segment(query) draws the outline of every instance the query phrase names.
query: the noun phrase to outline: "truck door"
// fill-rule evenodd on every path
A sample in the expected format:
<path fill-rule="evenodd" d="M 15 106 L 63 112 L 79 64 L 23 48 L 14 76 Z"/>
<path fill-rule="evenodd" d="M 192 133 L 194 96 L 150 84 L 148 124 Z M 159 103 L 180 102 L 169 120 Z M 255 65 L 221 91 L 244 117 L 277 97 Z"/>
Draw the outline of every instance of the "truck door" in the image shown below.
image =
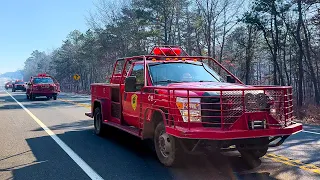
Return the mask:
<path fill-rule="evenodd" d="M 141 91 L 140 91 L 144 84 L 144 65 L 142 64 L 135 64 L 129 76 L 136 76 L 137 84 L 137 91 L 135 92 L 124 92 L 123 95 L 123 109 L 122 109 L 124 121 L 128 124 L 132 126 L 139 127 L 140 108 L 142 100 L 142 96 Z"/>
<path fill-rule="evenodd" d="M 26 90 L 26 94 L 28 94 L 28 96 L 31 92 L 32 87 L 32 83 L 33 77 L 31 77 L 27 84 Z"/>

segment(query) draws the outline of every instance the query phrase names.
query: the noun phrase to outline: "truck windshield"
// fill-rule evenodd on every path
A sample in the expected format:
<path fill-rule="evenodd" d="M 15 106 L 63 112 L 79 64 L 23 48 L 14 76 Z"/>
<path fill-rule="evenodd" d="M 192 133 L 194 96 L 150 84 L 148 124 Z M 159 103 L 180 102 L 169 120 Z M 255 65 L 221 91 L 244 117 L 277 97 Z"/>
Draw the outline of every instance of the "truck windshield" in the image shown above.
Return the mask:
<path fill-rule="evenodd" d="M 53 80 L 50 78 L 34 78 L 33 81 L 34 84 L 49 83 L 53 83 Z"/>
<path fill-rule="evenodd" d="M 221 77 L 213 70 L 207 66 L 205 66 L 201 63 L 199 63 L 171 62 L 173 63 L 171 63 L 149 64 L 149 68 L 152 80 L 154 85 L 165 85 L 169 83 L 190 82 L 219 82 L 223 81 Z"/>

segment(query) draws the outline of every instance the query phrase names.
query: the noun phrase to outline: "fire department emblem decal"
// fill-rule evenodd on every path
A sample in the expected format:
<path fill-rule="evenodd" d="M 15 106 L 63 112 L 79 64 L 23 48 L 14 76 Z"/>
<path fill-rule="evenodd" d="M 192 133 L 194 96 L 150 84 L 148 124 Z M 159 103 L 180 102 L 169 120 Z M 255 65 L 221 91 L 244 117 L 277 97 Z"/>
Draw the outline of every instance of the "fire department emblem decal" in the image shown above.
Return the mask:
<path fill-rule="evenodd" d="M 138 98 L 136 94 L 133 94 L 131 97 L 131 103 L 133 110 L 136 110 L 137 104 L 137 98 Z"/>

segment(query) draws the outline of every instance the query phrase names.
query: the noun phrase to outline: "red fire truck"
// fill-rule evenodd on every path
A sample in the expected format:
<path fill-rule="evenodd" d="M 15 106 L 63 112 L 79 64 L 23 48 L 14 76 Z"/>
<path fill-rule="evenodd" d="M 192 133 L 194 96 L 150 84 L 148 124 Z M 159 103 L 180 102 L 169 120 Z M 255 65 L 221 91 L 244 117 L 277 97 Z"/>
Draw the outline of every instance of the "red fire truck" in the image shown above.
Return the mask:
<path fill-rule="evenodd" d="M 53 98 L 55 101 L 60 91 L 60 86 L 56 79 L 55 79 L 51 76 L 47 74 L 39 74 L 36 76 L 31 77 L 27 87 L 26 90 L 26 95 L 27 99 L 34 100 L 35 100 L 36 97 L 43 96 L 47 97 L 48 99 Z"/>
<path fill-rule="evenodd" d="M 7 90 L 10 88 L 12 88 L 13 84 L 12 86 L 12 81 L 8 82 L 6 82 L 5 87 L 6 91 Z"/>
<path fill-rule="evenodd" d="M 22 80 L 16 80 L 12 85 L 12 92 L 16 92 L 17 90 L 21 90 L 25 92 L 26 91 L 25 82 Z"/>
<path fill-rule="evenodd" d="M 302 130 L 302 125 L 293 121 L 292 87 L 286 86 L 260 86 L 246 85 L 219 63 L 211 57 L 202 57 L 189 56 L 182 48 L 175 46 L 160 46 L 153 48 L 150 55 L 137 56 L 119 59 L 116 61 L 110 83 L 99 83 L 91 84 L 91 112 L 85 114 L 94 119 L 95 134 L 101 135 L 107 126 L 112 126 L 144 139 L 152 139 L 159 161 L 168 167 L 180 161 L 183 154 L 202 152 L 238 150 L 244 158 L 257 159 L 265 155 L 269 147 L 280 146 L 289 136 Z M 207 63 L 211 64 L 210 68 Z"/>

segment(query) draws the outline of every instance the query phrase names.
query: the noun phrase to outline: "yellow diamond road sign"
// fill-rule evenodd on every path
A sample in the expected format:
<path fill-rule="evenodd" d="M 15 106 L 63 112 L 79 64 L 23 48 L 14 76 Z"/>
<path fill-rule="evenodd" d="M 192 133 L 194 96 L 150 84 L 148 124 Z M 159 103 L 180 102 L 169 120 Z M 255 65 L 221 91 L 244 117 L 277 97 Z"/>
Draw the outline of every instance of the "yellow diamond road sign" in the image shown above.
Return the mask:
<path fill-rule="evenodd" d="M 74 80 L 78 81 L 80 79 L 80 75 L 78 74 L 76 74 L 73 76 Z"/>

